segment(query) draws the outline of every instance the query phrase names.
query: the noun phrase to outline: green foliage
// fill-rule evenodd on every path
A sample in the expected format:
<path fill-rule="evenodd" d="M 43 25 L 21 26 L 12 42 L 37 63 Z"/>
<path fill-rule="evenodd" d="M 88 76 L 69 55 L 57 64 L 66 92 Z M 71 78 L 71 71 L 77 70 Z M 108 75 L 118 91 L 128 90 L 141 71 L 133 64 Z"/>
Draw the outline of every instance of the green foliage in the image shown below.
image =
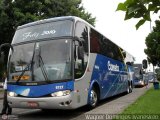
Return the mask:
<path fill-rule="evenodd" d="M 154 65 L 154 66 L 158 65 L 159 67 L 160 63 L 160 21 L 157 20 L 155 23 L 156 23 L 156 26 L 154 27 L 152 32 L 147 36 L 145 42 L 147 47 L 148 48 L 143 51 L 147 54 L 148 58 L 148 61 Z"/>
<path fill-rule="evenodd" d="M 119 3 L 117 9 L 117 10 L 126 11 L 127 9 L 125 4 L 121 3 Z"/>
<path fill-rule="evenodd" d="M 140 20 L 136 25 L 136 29 L 137 29 L 142 25 L 144 24 L 146 20 L 144 19 Z"/>
<path fill-rule="evenodd" d="M 125 13 L 125 20 L 127 20 L 133 18 L 140 18 L 139 22 L 136 25 L 136 29 L 137 29 L 147 21 L 151 21 L 150 13 L 153 12 L 153 13 L 157 13 L 160 9 L 160 0 L 127 0 L 123 3 L 119 3 L 117 7 L 117 11 L 124 11 Z"/>
<path fill-rule="evenodd" d="M 157 80 L 160 81 L 160 68 L 157 68 L 155 69 Z"/>

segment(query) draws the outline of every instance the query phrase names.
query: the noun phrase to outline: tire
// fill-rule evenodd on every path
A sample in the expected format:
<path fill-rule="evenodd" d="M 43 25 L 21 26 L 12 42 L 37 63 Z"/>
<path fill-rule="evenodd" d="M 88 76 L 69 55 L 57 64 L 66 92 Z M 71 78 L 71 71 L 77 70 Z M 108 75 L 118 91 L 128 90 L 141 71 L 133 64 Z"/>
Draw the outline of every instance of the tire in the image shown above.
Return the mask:
<path fill-rule="evenodd" d="M 89 105 L 88 103 L 89 109 L 92 109 L 96 107 L 99 100 L 99 94 L 95 88 L 92 88 L 89 95 Z"/>

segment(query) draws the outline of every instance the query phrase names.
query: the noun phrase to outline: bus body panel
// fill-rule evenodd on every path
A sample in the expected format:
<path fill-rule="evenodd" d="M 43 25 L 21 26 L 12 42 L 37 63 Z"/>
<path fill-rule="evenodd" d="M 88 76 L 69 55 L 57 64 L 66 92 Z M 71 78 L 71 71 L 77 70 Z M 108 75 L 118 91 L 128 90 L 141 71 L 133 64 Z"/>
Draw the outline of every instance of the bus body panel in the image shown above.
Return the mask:
<path fill-rule="evenodd" d="M 91 79 L 93 82 L 98 81 L 98 83 L 100 86 L 100 99 L 102 99 L 118 94 L 123 92 L 127 90 L 128 80 L 128 75 L 125 69 L 126 69 L 126 66 L 121 62 L 119 62 L 110 58 L 108 58 L 102 55 L 97 54 L 96 60 L 95 63 L 93 70 L 92 77 Z"/>
<path fill-rule="evenodd" d="M 55 92 L 65 90 L 69 90 L 73 91 L 74 87 L 74 84 L 73 79 L 72 81 L 57 83 L 48 84 L 44 85 L 28 86 L 12 85 L 8 84 L 7 88 L 9 92 L 10 91 L 15 92 L 17 94 L 23 97 L 27 97 L 31 98 L 40 97 L 44 96 L 49 95 Z"/>
<path fill-rule="evenodd" d="M 19 97 L 12 97 L 8 96 L 8 101 L 10 106 L 14 108 L 22 108 L 37 109 L 75 109 L 75 106 L 73 106 L 72 102 L 74 94 L 74 93 L 73 91 L 70 95 L 59 97 L 45 97 L 35 98 Z M 33 106 L 32 104 L 36 104 L 36 107 L 35 105 Z"/>
<path fill-rule="evenodd" d="M 76 107 L 84 106 L 84 105 L 88 104 L 88 97 L 89 91 L 91 87 L 91 78 L 93 70 L 95 63 L 96 58 L 96 54 L 92 54 L 91 52 L 89 59 L 89 62 L 86 70 L 84 75 L 79 79 L 75 80 L 74 86 L 75 90 L 76 93 L 74 97 L 75 97 L 76 102 L 75 103 Z"/>
<path fill-rule="evenodd" d="M 22 108 L 35 108 L 40 109 L 38 108 L 47 109 L 73 109 L 72 103 L 74 94 L 74 84 L 73 79 L 72 81 L 57 83 L 49 84 L 45 85 L 29 86 L 12 85 L 8 84 L 8 89 L 7 87 L 8 92 L 12 91 L 18 95 L 17 97 L 12 97 L 8 96 L 8 100 L 9 104 L 11 107 Z M 52 97 L 51 94 L 55 92 L 62 91 L 64 90 L 71 90 L 71 91 L 70 95 L 63 96 L 59 97 Z M 36 107 L 31 106 L 27 105 L 31 102 L 33 102 L 37 104 L 39 105 Z"/>

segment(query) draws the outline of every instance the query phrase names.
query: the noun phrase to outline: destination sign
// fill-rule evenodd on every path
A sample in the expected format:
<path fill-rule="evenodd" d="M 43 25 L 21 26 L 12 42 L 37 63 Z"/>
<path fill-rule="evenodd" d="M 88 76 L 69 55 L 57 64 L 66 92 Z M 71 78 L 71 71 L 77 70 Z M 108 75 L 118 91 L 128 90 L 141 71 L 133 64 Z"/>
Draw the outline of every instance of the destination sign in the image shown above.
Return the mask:
<path fill-rule="evenodd" d="M 72 23 L 74 23 L 70 20 L 65 20 L 63 21 L 59 21 L 46 23 L 34 25 L 22 28 L 17 30 L 14 36 L 12 44 L 23 42 L 34 40 L 46 39 L 49 38 L 58 37 L 67 36 L 71 36 L 72 34 Z"/>

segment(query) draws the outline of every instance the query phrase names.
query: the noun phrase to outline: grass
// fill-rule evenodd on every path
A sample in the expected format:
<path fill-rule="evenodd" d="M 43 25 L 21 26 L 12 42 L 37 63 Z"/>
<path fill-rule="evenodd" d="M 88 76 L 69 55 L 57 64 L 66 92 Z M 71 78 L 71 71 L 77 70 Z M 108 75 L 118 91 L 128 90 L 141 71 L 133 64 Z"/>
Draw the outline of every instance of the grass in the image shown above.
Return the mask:
<path fill-rule="evenodd" d="M 149 115 L 149 117 L 155 117 L 154 119 L 159 120 L 160 118 L 160 89 L 158 90 L 154 90 L 156 89 L 152 88 L 145 93 L 145 94 L 140 97 L 132 104 L 127 108 L 120 114 L 119 113 L 118 118 L 113 119 L 116 120 L 126 120 L 127 117 L 127 120 L 132 120 L 139 119 L 144 120 L 149 119 L 148 116 L 146 115 Z M 151 120 L 151 118 L 150 119 Z"/>
<path fill-rule="evenodd" d="M 154 90 L 156 89 L 152 88 L 149 90 L 143 95 L 135 101 L 135 102 L 122 112 L 122 114 L 160 114 L 160 89 L 158 90 Z"/>

